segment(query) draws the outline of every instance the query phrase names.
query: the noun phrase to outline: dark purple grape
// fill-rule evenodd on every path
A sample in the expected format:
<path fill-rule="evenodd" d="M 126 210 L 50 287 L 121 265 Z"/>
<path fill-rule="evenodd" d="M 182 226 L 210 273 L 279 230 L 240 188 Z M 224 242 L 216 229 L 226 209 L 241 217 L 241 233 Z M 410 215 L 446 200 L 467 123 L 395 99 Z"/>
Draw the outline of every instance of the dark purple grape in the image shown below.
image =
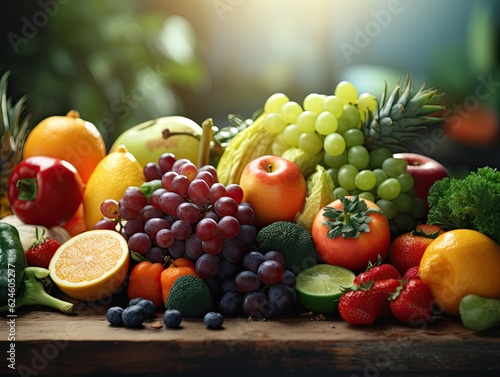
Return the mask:
<path fill-rule="evenodd" d="M 253 208 L 249 205 L 243 204 L 245 203 L 240 203 L 238 206 L 236 217 L 241 225 L 252 225 L 254 221 L 255 214 Z"/>
<path fill-rule="evenodd" d="M 162 248 L 169 248 L 175 241 L 175 239 L 170 229 L 160 229 L 156 234 L 155 240 L 156 244 Z"/>
<path fill-rule="evenodd" d="M 191 224 L 196 224 L 202 217 L 201 210 L 195 203 L 185 202 L 180 204 L 177 208 L 177 216 L 178 218 L 187 222 Z"/>
<path fill-rule="evenodd" d="M 234 279 L 226 279 L 225 281 L 224 279 L 221 285 L 221 290 L 223 293 L 233 291 L 235 291 L 236 293 L 237 289 L 236 284 Z"/>
<path fill-rule="evenodd" d="M 212 219 L 216 222 L 218 223 L 220 219 L 220 218 L 216 213 L 212 211 L 209 211 L 204 214 L 204 218 L 208 218 Z"/>
<path fill-rule="evenodd" d="M 159 205 L 161 210 L 167 214 L 173 216 L 177 216 L 177 209 L 179 205 L 186 201 L 179 195 L 173 192 L 167 191 L 160 196 L 159 201 Z"/>
<path fill-rule="evenodd" d="M 141 219 L 144 223 L 149 220 L 153 218 L 163 218 L 165 214 L 164 213 L 161 209 L 157 208 L 150 204 L 147 204 L 141 211 Z"/>
<path fill-rule="evenodd" d="M 235 277 L 237 273 L 241 271 L 241 267 L 238 265 L 227 260 L 223 260 L 221 263 L 219 270 L 219 275 L 223 280 L 231 279 Z"/>
<path fill-rule="evenodd" d="M 266 252 L 264 256 L 266 260 L 273 260 L 279 263 L 284 267 L 286 262 L 284 257 L 282 253 L 278 251 L 274 250 L 273 250 Z"/>
<path fill-rule="evenodd" d="M 256 291 L 260 288 L 261 282 L 257 273 L 250 271 L 246 270 L 240 272 L 236 275 L 235 280 L 236 287 L 239 292 L 244 293 Z"/>
<path fill-rule="evenodd" d="M 242 307 L 243 299 L 241 294 L 237 292 L 233 291 L 228 291 L 223 294 L 220 300 L 219 305 L 219 309 L 222 314 L 229 316 L 238 315 L 242 312 Z"/>
<path fill-rule="evenodd" d="M 195 261 L 200 257 L 206 253 L 203 249 L 202 245 L 202 241 L 197 237 L 196 233 L 192 233 L 185 241 L 185 253 L 188 258 L 194 261 Z"/>
<path fill-rule="evenodd" d="M 294 289 L 287 285 L 281 283 L 273 286 L 269 288 L 268 294 L 268 298 L 270 303 L 274 309 L 274 314 L 284 314 L 289 311 L 295 306 L 296 302 L 296 295 Z"/>
<path fill-rule="evenodd" d="M 294 287 L 296 283 L 296 274 L 294 273 L 290 270 L 284 270 L 282 279 L 282 283 L 283 283 L 291 287 Z"/>
<path fill-rule="evenodd" d="M 232 198 L 237 204 L 241 203 L 242 200 L 244 195 L 242 188 L 237 184 L 233 183 L 226 186 L 226 194 L 227 196 Z"/>
<path fill-rule="evenodd" d="M 221 218 L 225 216 L 236 216 L 238 210 L 238 206 L 237 202 L 233 199 L 227 196 L 223 196 L 218 199 L 214 204 L 214 211 L 217 215 L 221 217 Z"/>
<path fill-rule="evenodd" d="M 207 204 L 208 202 L 209 192 L 210 188 L 208 183 L 201 179 L 195 178 L 191 183 L 188 190 L 189 196 L 193 203 L 200 205 Z"/>
<path fill-rule="evenodd" d="M 146 252 L 145 257 L 154 263 L 157 262 L 163 262 L 164 253 L 164 249 L 158 246 L 153 246 Z"/>
<path fill-rule="evenodd" d="M 162 173 L 158 164 L 158 163 L 153 162 L 149 162 L 144 166 L 143 171 L 146 181 L 152 181 L 157 179 L 161 179 Z"/>
<path fill-rule="evenodd" d="M 172 258 L 176 259 L 184 256 L 185 250 L 185 241 L 181 240 L 176 240 L 168 249 L 169 254 Z"/>
<path fill-rule="evenodd" d="M 270 303 L 266 294 L 260 290 L 256 292 L 251 292 L 245 295 L 243 299 L 242 310 L 243 308 L 244 313 L 251 317 L 258 318 L 267 318 L 273 314 L 273 307 Z"/>
<path fill-rule="evenodd" d="M 172 170 L 173 164 L 175 163 L 176 159 L 174 154 L 166 152 L 161 155 L 160 156 L 158 160 L 158 164 L 162 173 L 164 174 L 165 173 Z"/>
<path fill-rule="evenodd" d="M 210 218 L 204 217 L 206 218 L 201 219 L 196 226 L 196 230 L 195 230 L 198 237 L 199 238 L 203 241 L 208 241 L 215 237 L 218 233 L 218 229 L 217 222 L 214 220 Z"/>
<path fill-rule="evenodd" d="M 243 266 L 248 270 L 257 273 L 259 267 L 265 260 L 264 256 L 261 252 L 257 251 L 252 251 L 247 253 L 246 253 L 243 259 Z"/>
<path fill-rule="evenodd" d="M 189 179 L 185 176 L 179 174 L 173 178 L 171 183 L 172 191 L 176 193 L 182 197 L 183 198 L 187 198 L 189 195 L 189 189 L 190 183 Z"/>
<path fill-rule="evenodd" d="M 133 251 L 140 254 L 145 254 L 152 246 L 152 242 L 150 238 L 146 233 L 140 232 L 138 233 L 132 234 L 128 239 L 128 245 L 131 251 Z"/>
<path fill-rule="evenodd" d="M 150 204 L 154 207 L 159 210 L 161 210 L 159 202 L 160 196 L 164 193 L 168 191 L 163 188 L 159 188 L 154 191 L 153 192 L 150 197 Z"/>
<path fill-rule="evenodd" d="M 212 174 L 208 171 L 200 171 L 199 169 L 197 176 L 194 178 L 203 180 L 207 183 L 209 188 L 215 183 L 215 180 Z"/>
<path fill-rule="evenodd" d="M 220 262 L 221 264 L 220 258 L 215 255 L 209 254 L 204 254 L 196 261 L 195 265 L 195 269 L 199 276 L 203 279 L 209 279 L 215 276 L 218 272 L 220 267 Z"/>
<path fill-rule="evenodd" d="M 231 238 L 233 239 L 228 239 L 224 240 L 224 246 L 223 244 L 222 254 L 225 259 L 230 261 L 234 263 L 238 263 L 241 262 L 246 252 L 245 247 L 242 242 L 235 238 Z"/>
<path fill-rule="evenodd" d="M 274 260 L 266 260 L 259 266 L 258 271 L 258 276 L 263 283 L 269 286 L 272 286 L 278 284 L 282 281 L 284 270 L 283 266 L 278 262 Z"/>
<path fill-rule="evenodd" d="M 134 218 L 136 219 L 131 219 L 127 221 L 124 225 L 124 229 L 127 236 L 127 239 L 134 234 L 139 232 L 143 232 L 144 230 L 144 224 L 141 220 Z"/>
<path fill-rule="evenodd" d="M 206 171 L 210 172 L 213 177 L 216 183 L 217 181 L 218 183 L 218 176 L 217 171 L 215 167 L 211 165 L 202 165 L 204 166 L 200 167 L 199 171 Z"/>
<path fill-rule="evenodd" d="M 224 185 L 220 183 L 216 182 L 210 187 L 209 194 L 209 201 L 212 205 L 215 204 L 218 199 L 225 196 L 226 194 L 226 189 Z"/>
<path fill-rule="evenodd" d="M 189 159 L 185 158 L 179 158 L 181 159 L 177 159 L 173 164 L 171 170 L 175 172 L 178 172 L 179 168 L 184 164 L 186 163 L 190 163 L 191 162 Z"/>
<path fill-rule="evenodd" d="M 93 229 L 99 229 L 116 230 L 116 224 L 112 220 L 107 218 L 103 218 L 94 224 Z"/>
<path fill-rule="evenodd" d="M 148 199 L 144 193 L 138 186 L 129 186 L 125 191 L 122 198 L 120 200 L 120 205 L 132 212 L 140 213 L 140 212 L 148 203 Z M 121 209 L 120 212 L 121 215 Z"/>
<path fill-rule="evenodd" d="M 167 191 L 172 192 L 172 181 L 177 175 L 178 177 L 178 173 L 172 171 L 168 171 L 170 172 L 167 172 L 162 175 L 161 180 L 162 188 L 163 188 Z"/>
<path fill-rule="evenodd" d="M 187 222 L 183 220 L 177 220 L 172 224 L 170 229 L 173 235 L 176 240 L 186 240 L 192 233 L 192 225 Z"/>
<path fill-rule="evenodd" d="M 217 235 L 211 239 L 207 241 L 202 241 L 202 246 L 204 251 L 208 254 L 216 255 L 222 252 L 224 245 L 224 241 L 221 236 Z"/>
<path fill-rule="evenodd" d="M 218 225 L 218 231 L 221 237 L 228 239 L 233 238 L 237 236 L 240 230 L 240 225 L 238 221 L 235 217 L 231 216 L 224 216 L 219 220 Z"/>
<path fill-rule="evenodd" d="M 254 243 L 256 239 L 256 233 L 257 235 L 256 228 L 252 225 L 241 225 L 240 223 L 240 229 L 238 234 L 237 237 L 244 245 L 249 245 Z"/>
<path fill-rule="evenodd" d="M 159 231 L 163 229 L 170 229 L 171 225 L 168 221 L 163 218 L 152 218 L 145 222 L 144 227 L 144 232 L 153 240 L 155 240 L 158 232 Z"/>

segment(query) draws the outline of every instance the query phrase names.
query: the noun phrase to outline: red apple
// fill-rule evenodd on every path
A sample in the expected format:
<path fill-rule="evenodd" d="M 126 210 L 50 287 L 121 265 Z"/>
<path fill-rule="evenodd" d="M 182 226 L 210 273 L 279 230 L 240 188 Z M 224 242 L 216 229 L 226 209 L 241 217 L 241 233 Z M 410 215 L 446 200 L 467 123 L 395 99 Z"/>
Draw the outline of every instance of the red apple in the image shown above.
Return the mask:
<path fill-rule="evenodd" d="M 302 208 L 304 204 L 306 195 L 306 181 L 300 169 L 292 162 L 281 157 L 272 155 L 266 155 L 255 159 L 249 162 L 243 170 L 239 183 L 244 192 L 243 201 L 248 203 L 253 207 L 255 214 L 255 226 L 260 227 L 268 225 L 273 222 L 280 221 L 294 221 L 295 216 Z"/>
<path fill-rule="evenodd" d="M 407 161 L 407 172 L 413 176 L 414 180 L 414 189 L 417 197 L 425 201 L 426 215 L 429 209 L 427 199 L 430 187 L 438 180 L 446 177 L 450 177 L 450 174 L 446 168 L 439 162 L 427 156 L 414 153 L 399 153 L 394 155 L 394 157 L 403 159 Z"/>

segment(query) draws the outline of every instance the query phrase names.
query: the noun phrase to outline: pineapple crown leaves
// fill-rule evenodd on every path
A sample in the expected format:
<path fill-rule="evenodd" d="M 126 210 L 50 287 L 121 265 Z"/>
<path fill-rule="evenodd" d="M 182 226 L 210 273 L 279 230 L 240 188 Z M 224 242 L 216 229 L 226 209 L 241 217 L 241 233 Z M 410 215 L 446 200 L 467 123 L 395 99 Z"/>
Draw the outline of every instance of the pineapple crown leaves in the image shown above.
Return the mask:
<path fill-rule="evenodd" d="M 375 213 L 383 214 L 383 212 L 377 209 L 369 208 L 364 200 L 360 200 L 358 195 L 350 197 L 344 197 L 341 199 L 342 209 L 338 209 L 331 207 L 325 207 L 323 210 L 323 216 L 327 218 L 323 223 L 328 228 L 326 237 L 334 239 L 340 236 L 344 238 L 357 238 L 364 232 L 371 232 L 368 223 L 372 221 L 372 219 L 368 214 Z"/>
<path fill-rule="evenodd" d="M 403 86 L 398 82 L 392 91 L 388 95 L 388 87 L 386 81 L 384 90 L 373 114 L 368 113 L 363 128 L 365 133 L 365 137 L 375 146 L 384 145 L 390 148 L 394 152 L 405 150 L 403 143 L 422 136 L 421 132 L 426 130 L 428 124 L 440 122 L 443 118 L 431 115 L 444 109 L 444 106 L 436 104 L 444 95 L 444 93 L 438 93 L 437 89 L 433 88 L 426 88 L 425 81 L 415 94 L 410 79 L 407 75 Z"/>
<path fill-rule="evenodd" d="M 1 138 L 0 142 L 1 146 L 2 161 L 11 161 L 3 158 L 13 157 L 14 161 L 20 161 L 25 141 L 29 131 L 29 122 L 32 115 L 27 115 L 24 119 L 20 120 L 25 107 L 25 103 L 28 96 L 24 96 L 12 106 L 11 99 L 7 97 L 7 81 L 11 71 L 7 71 L 2 77 L 0 81 L 0 132 Z"/>

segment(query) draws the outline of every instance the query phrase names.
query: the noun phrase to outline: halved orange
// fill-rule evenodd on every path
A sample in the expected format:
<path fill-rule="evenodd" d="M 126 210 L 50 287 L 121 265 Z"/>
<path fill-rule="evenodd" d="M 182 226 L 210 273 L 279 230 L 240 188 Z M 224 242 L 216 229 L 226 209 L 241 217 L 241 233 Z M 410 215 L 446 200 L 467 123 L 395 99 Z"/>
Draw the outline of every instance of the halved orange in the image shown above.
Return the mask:
<path fill-rule="evenodd" d="M 73 237 L 61 245 L 53 256 L 49 265 L 50 277 L 59 289 L 70 297 L 84 301 L 96 301 L 105 300 L 118 290 L 126 278 L 130 262 L 130 256 L 127 242 L 123 236 L 115 231 L 100 229 L 83 232 Z"/>

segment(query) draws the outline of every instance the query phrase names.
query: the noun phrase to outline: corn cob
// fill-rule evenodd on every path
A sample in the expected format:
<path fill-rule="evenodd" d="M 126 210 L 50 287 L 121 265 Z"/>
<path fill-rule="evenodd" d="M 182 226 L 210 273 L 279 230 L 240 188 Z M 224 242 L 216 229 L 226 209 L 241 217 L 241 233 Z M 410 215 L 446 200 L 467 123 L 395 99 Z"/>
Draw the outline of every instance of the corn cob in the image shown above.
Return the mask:
<path fill-rule="evenodd" d="M 240 132 L 230 141 L 221 157 L 217 166 L 218 181 L 225 185 L 233 183 L 239 183 L 240 178 L 244 168 L 252 160 L 261 156 L 272 154 L 272 144 L 276 135 L 274 135 L 263 128 L 263 123 L 266 113 L 263 113 L 249 126 Z"/>

